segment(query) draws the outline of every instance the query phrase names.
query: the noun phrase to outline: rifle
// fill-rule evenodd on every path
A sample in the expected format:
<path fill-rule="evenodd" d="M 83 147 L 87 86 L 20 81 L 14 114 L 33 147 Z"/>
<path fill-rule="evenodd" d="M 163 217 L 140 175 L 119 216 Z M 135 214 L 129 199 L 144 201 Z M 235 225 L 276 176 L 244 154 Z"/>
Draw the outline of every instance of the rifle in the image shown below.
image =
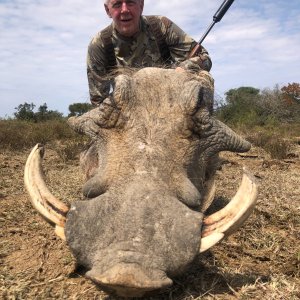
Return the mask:
<path fill-rule="evenodd" d="M 191 58 L 195 56 L 201 49 L 201 44 L 204 40 L 215 24 L 221 20 L 231 5 L 234 1 L 235 0 L 224 0 L 224 1 L 217 11 L 213 17 L 213 21 L 209 27 L 203 35 L 197 44 L 192 50 L 189 56 L 189 58 Z"/>

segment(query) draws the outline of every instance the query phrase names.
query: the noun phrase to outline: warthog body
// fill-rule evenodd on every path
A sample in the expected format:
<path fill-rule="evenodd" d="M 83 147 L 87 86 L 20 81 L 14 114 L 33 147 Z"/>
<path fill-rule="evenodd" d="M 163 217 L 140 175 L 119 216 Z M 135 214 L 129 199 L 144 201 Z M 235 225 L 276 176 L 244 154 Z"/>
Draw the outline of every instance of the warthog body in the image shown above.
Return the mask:
<path fill-rule="evenodd" d="M 203 231 L 204 212 L 213 199 L 211 195 L 213 188 L 213 176 L 218 166 L 218 152 L 225 150 L 242 152 L 250 149 L 250 144 L 239 137 L 223 124 L 212 117 L 213 93 L 213 83 L 208 74 L 204 72 L 196 75 L 191 73 L 159 68 L 145 68 L 131 76 L 121 75 L 116 78 L 113 95 L 98 107 L 80 117 L 70 118 L 69 123 L 77 131 L 89 135 L 93 141 L 92 145 L 81 157 L 81 163 L 87 178 L 83 191 L 88 201 L 74 201 L 67 215 L 64 232 L 67 242 L 79 265 L 83 266 L 87 271 L 86 275 L 109 292 L 114 292 L 122 296 L 142 296 L 148 291 L 164 288 L 172 284 L 171 278 L 185 271 L 199 253 Z"/>

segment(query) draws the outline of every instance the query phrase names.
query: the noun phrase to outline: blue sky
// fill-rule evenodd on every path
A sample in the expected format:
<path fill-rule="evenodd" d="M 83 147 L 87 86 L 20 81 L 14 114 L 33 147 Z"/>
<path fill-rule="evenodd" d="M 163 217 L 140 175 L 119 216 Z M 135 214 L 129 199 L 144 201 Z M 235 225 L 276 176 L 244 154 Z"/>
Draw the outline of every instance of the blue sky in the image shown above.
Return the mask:
<path fill-rule="evenodd" d="M 67 113 L 69 104 L 76 102 L 89 102 L 86 74 L 86 53 L 88 44 L 94 34 L 109 24 L 110 20 L 106 15 L 103 8 L 103 0 L 0 0 L 0 118 L 12 116 L 17 106 L 26 102 L 40 105 L 46 102 L 49 109 Z M 220 23 L 217 23 L 203 44 L 208 49 L 213 61 L 212 74 L 215 80 L 216 93 L 222 95 L 230 89 L 242 86 L 252 86 L 260 89 L 273 88 L 277 84 L 281 86 L 291 82 L 300 82 L 300 0 L 262 0 L 258 1 L 236 0 Z M 224 0 L 174 0 L 170 1 L 156 0 L 145 0 L 144 15 L 154 14 L 167 16 L 198 41 L 211 22 L 214 14 Z"/>

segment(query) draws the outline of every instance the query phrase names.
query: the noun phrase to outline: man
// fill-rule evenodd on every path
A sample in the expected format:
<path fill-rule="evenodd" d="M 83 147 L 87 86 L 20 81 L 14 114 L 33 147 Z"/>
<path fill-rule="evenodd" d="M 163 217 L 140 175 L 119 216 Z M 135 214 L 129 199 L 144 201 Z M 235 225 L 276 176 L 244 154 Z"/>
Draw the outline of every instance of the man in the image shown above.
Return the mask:
<path fill-rule="evenodd" d="M 91 103 L 98 106 L 109 94 L 110 85 L 109 82 L 109 73 L 115 68 L 128 66 L 129 67 L 167 66 L 168 67 L 179 66 L 186 69 L 204 70 L 209 71 L 212 64 L 207 52 L 203 47 L 197 56 L 188 60 L 189 53 L 197 43 L 175 24 L 165 17 L 157 16 L 142 16 L 144 4 L 144 0 L 105 0 L 104 5 L 107 15 L 113 20 L 112 24 L 97 34 L 92 40 L 88 48 L 87 65 L 87 70 Z"/>

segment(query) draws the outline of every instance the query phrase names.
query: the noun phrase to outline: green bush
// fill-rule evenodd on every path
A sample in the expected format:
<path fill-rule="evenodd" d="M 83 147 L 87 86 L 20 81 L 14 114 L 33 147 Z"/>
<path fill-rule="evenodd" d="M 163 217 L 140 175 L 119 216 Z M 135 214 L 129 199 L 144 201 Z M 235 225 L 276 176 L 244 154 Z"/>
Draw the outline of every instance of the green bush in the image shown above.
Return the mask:
<path fill-rule="evenodd" d="M 273 90 L 269 89 L 265 89 L 261 91 L 257 89 L 249 87 L 241 87 L 237 89 L 231 89 L 226 94 L 225 104 L 217 108 L 216 115 L 219 119 L 234 126 L 240 126 L 242 125 L 250 127 L 255 126 L 278 126 L 283 123 L 291 123 L 300 122 L 300 103 L 295 102 L 291 104 L 287 103 L 284 99 L 284 95 L 277 85 Z"/>
<path fill-rule="evenodd" d="M 242 132 L 253 145 L 260 147 L 270 154 L 271 158 L 276 159 L 283 159 L 287 158 L 291 149 L 291 137 L 299 136 L 300 128 L 300 103 L 296 102 L 290 103 L 285 100 L 282 92 L 277 85 L 274 89 L 265 89 L 262 91 L 249 87 L 243 87 L 236 89 L 229 90 L 226 94 L 225 104 L 217 108 L 216 113 L 216 117 L 228 124 L 236 130 Z"/>
<path fill-rule="evenodd" d="M 74 103 L 70 105 L 69 104 L 69 109 L 70 113 L 69 113 L 68 117 L 75 116 L 79 116 L 87 112 L 93 108 L 93 106 L 89 103 Z"/>
<path fill-rule="evenodd" d="M 47 104 L 45 103 L 39 107 L 37 112 L 34 112 L 35 104 L 26 102 L 23 104 L 21 104 L 16 107 L 16 111 L 14 114 L 16 119 L 19 120 L 35 122 L 39 122 L 51 120 L 60 120 L 63 118 L 63 114 L 57 111 L 49 110 Z"/>

